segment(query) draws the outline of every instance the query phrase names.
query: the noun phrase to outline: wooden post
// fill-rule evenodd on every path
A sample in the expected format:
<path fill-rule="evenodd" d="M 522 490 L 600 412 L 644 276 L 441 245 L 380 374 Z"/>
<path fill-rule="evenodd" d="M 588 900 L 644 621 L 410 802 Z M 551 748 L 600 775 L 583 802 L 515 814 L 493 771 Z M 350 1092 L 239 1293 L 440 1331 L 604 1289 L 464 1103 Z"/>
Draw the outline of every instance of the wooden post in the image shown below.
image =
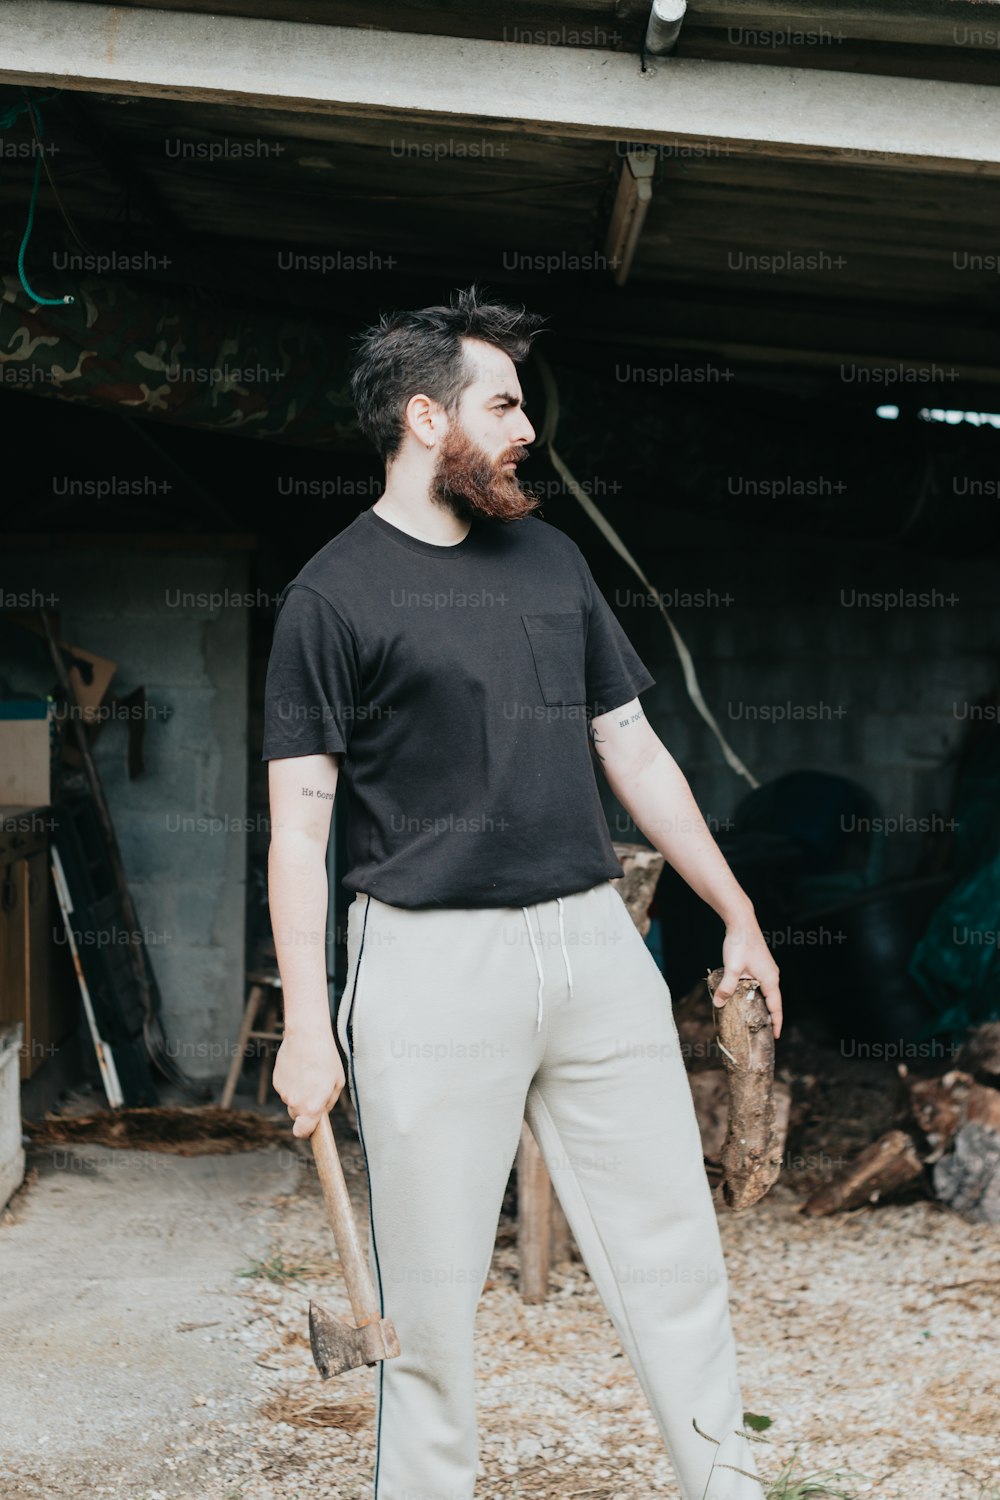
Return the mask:
<path fill-rule="evenodd" d="M 552 1190 L 545 1163 L 527 1123 L 523 1121 L 517 1158 L 518 1214 L 518 1246 L 520 1265 L 520 1290 L 523 1302 L 542 1303 L 547 1295 L 551 1253 L 551 1218 Z"/>
<path fill-rule="evenodd" d="M 553 1192 L 551 1196 L 550 1213 L 551 1232 L 550 1239 L 552 1264 L 556 1264 L 570 1258 L 573 1236 L 564 1212 L 558 1199 Z"/>

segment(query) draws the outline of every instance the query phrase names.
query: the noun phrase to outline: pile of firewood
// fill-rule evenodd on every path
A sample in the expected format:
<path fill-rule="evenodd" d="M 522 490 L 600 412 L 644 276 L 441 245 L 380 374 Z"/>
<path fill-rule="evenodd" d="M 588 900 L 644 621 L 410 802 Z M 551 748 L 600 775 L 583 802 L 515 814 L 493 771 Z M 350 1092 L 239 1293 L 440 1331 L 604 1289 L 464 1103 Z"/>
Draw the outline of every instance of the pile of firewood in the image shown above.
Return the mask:
<path fill-rule="evenodd" d="M 939 1076 L 911 1076 L 904 1063 L 898 1066 L 900 1097 L 898 1123 L 861 1152 L 845 1171 L 811 1195 L 802 1206 L 805 1213 L 818 1216 L 882 1200 L 924 1178 L 933 1195 L 975 1222 L 1000 1223 L 1000 1021 L 975 1028 L 956 1059 L 957 1067 Z"/>
<path fill-rule="evenodd" d="M 880 1202 L 920 1183 L 925 1192 L 976 1222 L 1000 1223 L 1000 1021 L 974 1029 L 955 1061 L 957 1066 L 939 1076 L 913 1076 L 904 1064 L 898 1065 L 898 1098 L 894 1126 L 864 1149 L 830 1181 L 817 1188 L 801 1203 L 801 1211 L 813 1217 Z M 791 1076 L 785 1069 L 773 1076 L 773 1038 L 763 1019 L 766 1013 L 759 997 L 751 997 L 757 1009 L 748 1011 L 744 987 L 718 1012 L 710 999 L 722 971 L 714 971 L 674 1008 L 702 1139 L 703 1152 L 710 1178 L 723 1183 L 723 1200 L 731 1207 L 745 1207 L 757 1201 L 777 1179 L 790 1130 L 800 1125 L 810 1110 L 806 1098 L 792 1099 Z"/>
<path fill-rule="evenodd" d="M 896 1125 L 863 1150 L 846 1169 L 810 1194 L 800 1208 L 814 1217 L 878 1202 L 922 1181 L 927 1192 L 977 1222 L 1000 1223 L 1000 1022 L 991 1022 L 971 1032 L 952 1069 L 938 1077 L 911 1076 L 903 1063 L 898 1068 L 900 1094 Z M 793 1100 L 790 1073 L 775 1075 L 774 1041 L 766 1008 L 754 981 L 742 982 L 726 1005 L 717 1009 L 711 1001 L 723 972 L 718 968 L 673 1009 L 701 1133 L 703 1153 L 710 1177 L 721 1183 L 723 1200 L 732 1208 L 746 1208 L 760 1199 L 779 1177 L 789 1133 L 809 1111 L 804 1099 Z M 664 863 L 661 854 L 638 844 L 614 844 L 625 875 L 612 883 L 618 887 L 641 934 L 649 932 L 648 908 Z"/>

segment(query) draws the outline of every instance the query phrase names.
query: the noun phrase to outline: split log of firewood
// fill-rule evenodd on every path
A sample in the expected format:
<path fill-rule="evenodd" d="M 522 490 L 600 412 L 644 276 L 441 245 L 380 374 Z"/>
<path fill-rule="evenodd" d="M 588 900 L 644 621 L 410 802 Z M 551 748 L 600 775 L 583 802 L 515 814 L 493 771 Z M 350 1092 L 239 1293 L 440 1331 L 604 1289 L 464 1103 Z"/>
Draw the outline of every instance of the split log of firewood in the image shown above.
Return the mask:
<path fill-rule="evenodd" d="M 703 1155 L 707 1163 L 715 1165 L 721 1162 L 728 1131 L 730 1111 L 730 1091 L 728 1074 L 725 1068 L 702 1069 L 688 1075 L 701 1137 Z M 790 1086 L 784 1080 L 776 1079 L 773 1084 L 774 1106 L 773 1149 L 783 1158 L 791 1117 L 792 1096 Z"/>
<path fill-rule="evenodd" d="M 1000 1020 L 980 1025 L 971 1031 L 956 1060 L 957 1069 L 973 1074 L 980 1082 L 996 1088 L 1000 1087 Z"/>
<path fill-rule="evenodd" d="M 953 1070 L 939 1077 L 908 1079 L 910 1105 L 914 1118 L 927 1140 L 930 1150 L 924 1153 L 925 1162 L 936 1162 L 950 1147 L 959 1130 L 967 1123 L 977 1122 L 1000 1135 L 1000 1091 L 976 1082 L 970 1073 Z"/>
<path fill-rule="evenodd" d="M 802 1212 L 811 1216 L 819 1216 L 858 1207 L 867 1202 L 876 1202 L 917 1179 L 924 1172 L 921 1152 L 916 1139 L 906 1131 L 894 1128 L 863 1150 L 847 1170 L 812 1194 L 802 1206 Z"/>
<path fill-rule="evenodd" d="M 640 844 L 614 842 L 613 849 L 623 868 L 623 876 L 612 879 L 610 883 L 619 891 L 641 936 L 645 938 L 650 930 L 651 921 L 648 912 L 664 863 L 664 856 L 654 849 Z"/>
<path fill-rule="evenodd" d="M 727 1133 L 720 1157 L 724 1172 L 723 1197 L 733 1209 L 747 1208 L 761 1198 L 779 1177 L 785 1138 L 778 1139 L 774 1093 L 774 1039 L 770 1017 L 755 979 L 741 979 L 727 1002 L 716 1010 L 720 1046 L 729 1078 L 730 1105 Z M 721 967 L 708 974 L 707 984 L 712 1000 L 725 971 Z"/>

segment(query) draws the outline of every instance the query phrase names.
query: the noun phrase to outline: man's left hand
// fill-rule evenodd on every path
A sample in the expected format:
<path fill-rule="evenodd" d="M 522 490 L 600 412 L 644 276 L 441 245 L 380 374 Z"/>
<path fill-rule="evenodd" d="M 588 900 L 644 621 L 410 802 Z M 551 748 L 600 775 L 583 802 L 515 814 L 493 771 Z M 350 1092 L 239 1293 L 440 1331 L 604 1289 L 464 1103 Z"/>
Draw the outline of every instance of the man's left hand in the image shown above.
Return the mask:
<path fill-rule="evenodd" d="M 723 948 L 724 975 L 714 995 L 714 1005 L 721 1006 L 732 996 L 740 979 L 749 977 L 758 981 L 761 994 L 770 1016 L 775 1040 L 780 1036 L 783 1014 L 779 983 L 779 970 L 769 950 L 758 925 L 754 923 L 727 927 Z"/>

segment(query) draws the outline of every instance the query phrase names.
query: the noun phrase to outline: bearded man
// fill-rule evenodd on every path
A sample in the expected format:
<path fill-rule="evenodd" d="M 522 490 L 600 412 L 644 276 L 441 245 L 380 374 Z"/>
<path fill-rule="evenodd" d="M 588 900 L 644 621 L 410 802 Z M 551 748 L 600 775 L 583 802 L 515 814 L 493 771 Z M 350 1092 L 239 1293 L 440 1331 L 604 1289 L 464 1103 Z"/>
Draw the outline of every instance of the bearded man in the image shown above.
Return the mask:
<path fill-rule="evenodd" d="M 681 771 L 644 716 L 638 696 L 654 683 L 598 588 L 577 545 L 538 516 L 516 473 L 534 437 L 517 374 L 542 319 L 483 298 L 473 286 L 442 306 L 385 316 L 362 336 L 351 383 L 360 424 L 387 464 L 384 495 L 329 541 L 281 593 L 268 672 L 263 759 L 268 760 L 272 826 L 268 890 L 286 1014 L 273 1080 L 300 1137 L 308 1136 L 347 1083 L 357 1114 L 370 1192 L 369 1254 L 383 1315 L 394 1322 L 402 1354 L 376 1366 L 377 1434 L 374 1500 L 472 1500 L 478 1464 L 473 1326 L 523 1118 L 530 1124 L 579 1247 L 658 1424 L 684 1500 L 761 1500 L 743 1415 L 722 1248 L 668 987 L 611 880 L 621 876 L 596 782 L 597 765 L 639 829 L 725 922 L 723 1004 L 744 972 L 758 978 L 777 1037 L 782 1023 L 778 973 L 748 901 L 708 830 Z M 325 856 L 333 800 L 342 775 L 348 812 L 348 975 L 334 1024 L 331 1020 L 323 947 L 328 897 Z"/>

